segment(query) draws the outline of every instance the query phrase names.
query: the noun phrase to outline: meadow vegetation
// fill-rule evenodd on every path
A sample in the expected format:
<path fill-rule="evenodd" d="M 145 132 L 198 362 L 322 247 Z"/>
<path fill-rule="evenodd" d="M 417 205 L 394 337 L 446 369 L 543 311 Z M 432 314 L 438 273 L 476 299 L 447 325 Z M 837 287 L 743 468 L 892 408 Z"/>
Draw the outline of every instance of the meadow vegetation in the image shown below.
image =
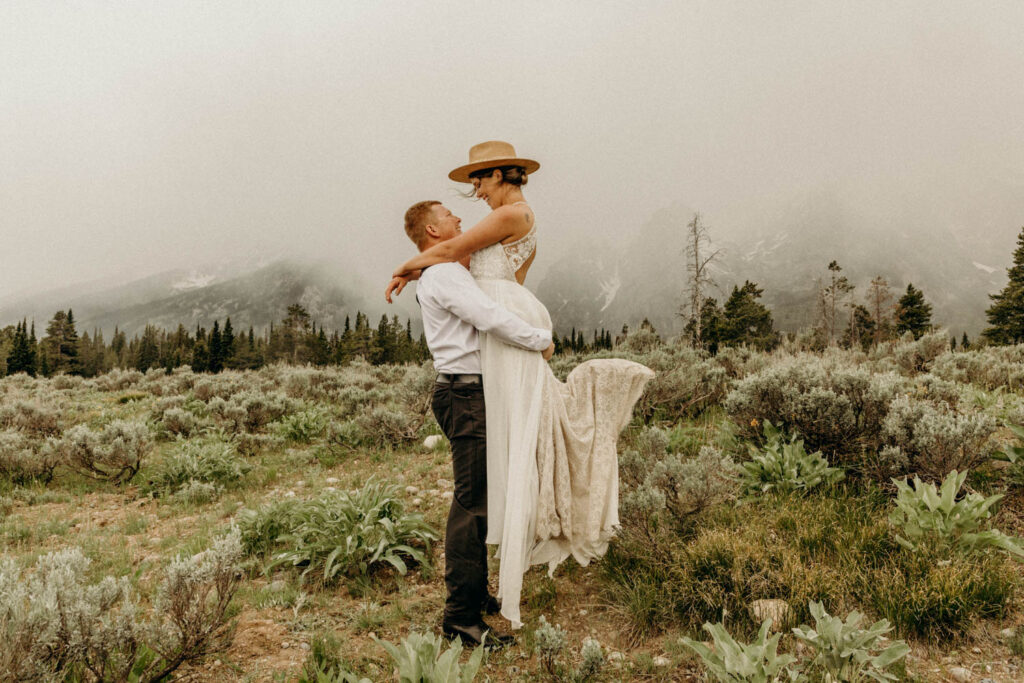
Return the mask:
<path fill-rule="evenodd" d="M 1024 345 L 951 351 L 945 332 L 884 343 L 868 352 L 811 348 L 799 339 L 785 340 L 771 352 L 724 347 L 715 356 L 642 329 L 593 354 L 556 356 L 551 366 L 560 377 L 589 357 L 627 357 L 657 370 L 620 442 L 620 531 L 604 559 L 584 569 L 570 560 L 551 580 L 541 568 L 528 573 L 524 586 L 524 628 L 512 649 L 484 654 L 437 639 L 444 594 L 441 535 L 453 489 L 448 450 L 421 443 L 439 430 L 428 410 L 433 373 L 429 365 L 352 363 L 324 368 L 280 365 L 208 375 L 189 370 L 116 370 L 91 378 L 16 374 L 0 380 L 0 631 L 8 644 L 0 655 L 2 680 L 155 681 L 181 675 L 208 681 L 696 680 L 945 680 L 957 666 L 979 679 L 1013 680 L 1021 677 L 1024 493 Z"/>

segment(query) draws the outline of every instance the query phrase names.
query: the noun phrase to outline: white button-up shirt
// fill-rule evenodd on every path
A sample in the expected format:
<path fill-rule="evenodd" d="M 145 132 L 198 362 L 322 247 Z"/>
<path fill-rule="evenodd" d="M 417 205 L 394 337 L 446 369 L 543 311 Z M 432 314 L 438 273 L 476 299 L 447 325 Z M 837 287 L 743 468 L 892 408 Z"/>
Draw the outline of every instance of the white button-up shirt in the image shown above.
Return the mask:
<path fill-rule="evenodd" d="M 434 360 L 435 369 L 440 373 L 461 374 L 479 374 L 481 370 L 478 330 L 496 336 L 507 343 L 529 350 L 544 351 L 552 342 L 551 331 L 534 327 L 496 303 L 481 290 L 467 269 L 458 263 L 441 263 L 425 269 L 417 283 L 417 299 L 421 307 L 425 338 Z"/>

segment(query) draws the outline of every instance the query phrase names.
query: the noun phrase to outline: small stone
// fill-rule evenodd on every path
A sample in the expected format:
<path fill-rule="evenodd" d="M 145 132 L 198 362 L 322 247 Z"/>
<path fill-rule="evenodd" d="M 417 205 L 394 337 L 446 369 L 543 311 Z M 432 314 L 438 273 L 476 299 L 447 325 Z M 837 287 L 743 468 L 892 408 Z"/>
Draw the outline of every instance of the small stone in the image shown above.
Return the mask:
<path fill-rule="evenodd" d="M 410 485 L 405 488 L 405 492 L 410 495 L 415 495 L 419 493 L 419 489 L 415 486 Z"/>
<path fill-rule="evenodd" d="M 608 653 L 607 657 L 608 661 L 622 661 L 624 658 L 624 653 L 615 651 L 617 652 L 612 652 Z"/>
<path fill-rule="evenodd" d="M 299 480 L 301 481 L 296 482 L 296 486 L 299 487 L 304 487 L 306 482 L 303 480 Z"/>
<path fill-rule="evenodd" d="M 982 650 L 978 647 L 973 647 L 971 651 L 975 654 L 982 654 Z"/>
<path fill-rule="evenodd" d="M 308 642 L 304 642 L 300 643 L 300 648 L 305 651 L 306 651 L 310 650 L 310 646 Z"/>
<path fill-rule="evenodd" d="M 413 499 L 412 504 L 414 506 L 418 506 L 422 504 L 422 499 L 418 498 L 414 498 L 416 499 Z"/>
<path fill-rule="evenodd" d="M 586 609 L 582 609 L 578 611 L 581 616 L 586 616 L 588 612 L 587 611 Z"/>
<path fill-rule="evenodd" d="M 284 495 L 284 497 L 289 498 L 295 497 L 296 495 L 294 491 L 288 490 Z"/>
<path fill-rule="evenodd" d="M 426 493 L 432 496 L 438 496 L 441 492 L 437 489 L 431 489 L 426 492 Z"/>
<path fill-rule="evenodd" d="M 762 622 L 770 618 L 772 621 L 772 631 L 779 631 L 783 629 L 791 614 L 791 609 L 787 603 L 783 600 L 777 599 L 763 599 L 753 601 L 750 606 L 751 612 L 757 622 Z"/>
<path fill-rule="evenodd" d="M 1013 628 L 1005 628 L 1000 631 L 999 634 L 1003 639 L 1012 639 L 1016 634 L 1016 630 Z"/>
<path fill-rule="evenodd" d="M 324 487 L 325 492 L 326 491 L 335 491 L 337 490 L 336 487 L 331 486 L 328 486 Z"/>
<path fill-rule="evenodd" d="M 444 438 L 442 435 L 428 435 L 423 442 L 423 447 L 426 449 L 431 450 L 436 447 Z"/>
<path fill-rule="evenodd" d="M 666 657 L 660 655 L 655 657 L 654 657 L 652 661 L 655 666 L 660 667 L 665 667 L 670 665 L 670 660 Z"/>
<path fill-rule="evenodd" d="M 437 480 L 437 484 L 439 488 L 450 488 L 454 485 L 452 482 L 446 479 L 441 478 Z"/>
<path fill-rule="evenodd" d="M 441 495 L 441 499 L 448 501 L 452 500 L 454 495 L 452 491 L 444 491 Z"/>
<path fill-rule="evenodd" d="M 368 636 L 371 640 L 377 637 L 377 635 L 376 633 L 371 631 L 371 632 L 368 633 Z"/>
<path fill-rule="evenodd" d="M 333 477 L 329 477 L 325 479 L 325 483 L 330 484 L 336 484 L 340 482 L 339 478 Z"/>
<path fill-rule="evenodd" d="M 988 678 L 985 678 L 981 679 L 980 683 L 997 683 L 994 679 Z M 988 666 L 987 665 L 986 670 L 990 670 L 991 668 L 992 667 Z"/>
<path fill-rule="evenodd" d="M 959 683 L 968 683 L 971 679 L 971 673 L 968 669 L 961 667 L 954 667 L 949 670 L 949 674 Z"/>
<path fill-rule="evenodd" d="M 282 649 L 287 649 L 290 647 L 290 643 L 287 641 L 283 641 L 281 644 Z"/>

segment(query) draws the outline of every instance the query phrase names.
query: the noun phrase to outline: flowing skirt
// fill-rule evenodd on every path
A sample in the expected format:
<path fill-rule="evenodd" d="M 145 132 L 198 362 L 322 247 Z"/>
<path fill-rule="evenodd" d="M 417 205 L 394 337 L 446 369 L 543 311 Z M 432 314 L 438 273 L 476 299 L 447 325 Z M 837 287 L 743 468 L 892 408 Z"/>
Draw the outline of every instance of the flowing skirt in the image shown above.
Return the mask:
<path fill-rule="evenodd" d="M 559 382 L 539 353 L 513 347 L 490 335 L 481 334 L 481 356 L 487 419 L 488 544 L 497 544 L 500 564 L 497 596 L 502 604 L 501 613 L 516 628 L 521 628 L 520 599 L 524 572 L 534 564 L 548 564 L 550 574 L 570 553 L 583 566 L 604 554 L 618 524 L 618 479 L 617 440 L 645 386 L 655 373 L 641 364 L 619 359 L 590 360 L 573 369 L 565 383 Z M 480 287 L 496 301 L 534 326 L 552 329 L 548 309 L 526 288 L 508 280 L 479 280 Z"/>

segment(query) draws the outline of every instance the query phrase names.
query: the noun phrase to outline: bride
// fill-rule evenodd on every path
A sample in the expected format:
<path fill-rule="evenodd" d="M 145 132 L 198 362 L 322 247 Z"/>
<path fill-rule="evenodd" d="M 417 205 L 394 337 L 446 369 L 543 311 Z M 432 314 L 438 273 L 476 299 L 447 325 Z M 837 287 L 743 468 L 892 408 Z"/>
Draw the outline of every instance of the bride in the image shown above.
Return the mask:
<path fill-rule="evenodd" d="M 618 523 L 618 469 L 616 446 L 619 432 L 629 421 L 633 406 L 654 372 L 642 365 L 621 359 L 591 360 L 576 367 L 562 384 L 539 354 L 514 347 L 483 333 L 480 339 L 486 413 L 487 459 L 487 544 L 497 544 L 500 561 L 498 595 L 502 614 L 516 628 L 521 627 L 520 600 L 524 572 L 534 564 L 548 564 L 550 573 L 571 553 L 582 566 L 603 555 Z M 492 140 L 470 148 L 469 163 L 448 173 L 451 179 L 472 184 L 476 198 L 485 200 L 493 211 L 474 227 L 417 255 L 397 268 L 385 294 L 399 293 L 416 271 L 440 263 L 470 259 L 470 272 L 487 295 L 534 327 L 553 328 L 547 308 L 523 284 L 536 255 L 537 228 L 533 211 L 523 196 L 523 187 L 540 164 L 517 156 L 511 144 Z"/>

